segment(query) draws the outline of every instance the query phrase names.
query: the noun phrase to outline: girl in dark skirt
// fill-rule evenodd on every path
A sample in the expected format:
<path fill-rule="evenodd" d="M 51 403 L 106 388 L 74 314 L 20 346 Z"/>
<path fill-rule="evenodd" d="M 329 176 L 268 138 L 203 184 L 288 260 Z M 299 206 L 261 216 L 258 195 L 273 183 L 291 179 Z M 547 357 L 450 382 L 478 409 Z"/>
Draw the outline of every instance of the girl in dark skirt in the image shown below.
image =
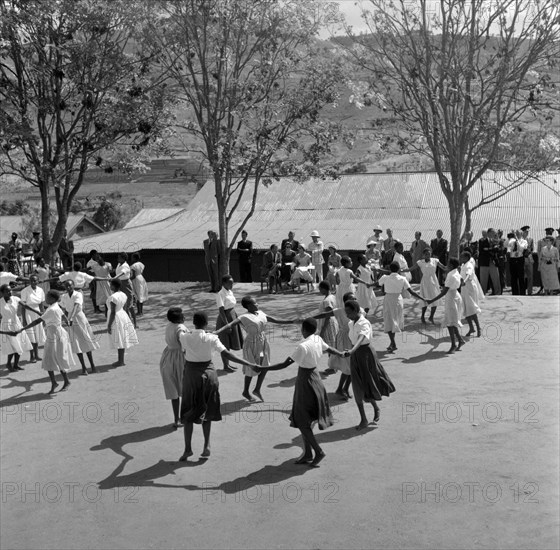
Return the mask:
<path fill-rule="evenodd" d="M 193 318 L 195 329 L 191 332 L 182 333 L 179 337 L 182 346 L 185 352 L 185 369 L 183 377 L 183 387 L 180 419 L 184 425 L 185 450 L 179 461 L 186 461 L 193 453 L 191 443 L 194 423 L 201 424 L 204 437 L 204 448 L 201 456 L 207 459 L 210 455 L 210 441 L 211 421 L 221 421 L 219 385 L 218 377 L 212 361 L 212 352 L 219 352 L 223 358 L 257 369 L 257 365 L 237 357 L 226 349 L 217 336 L 205 331 L 209 320 L 204 312 L 196 312 Z"/>
<path fill-rule="evenodd" d="M 321 431 L 333 424 L 332 417 L 325 388 L 318 372 L 318 366 L 320 358 L 326 352 L 343 357 L 343 353 L 327 345 L 321 337 L 316 335 L 317 323 L 314 318 L 308 318 L 303 321 L 301 331 L 304 339 L 284 362 L 268 367 L 261 367 L 270 370 L 280 370 L 296 362 L 299 366 L 294 392 L 292 411 L 290 416 L 291 426 L 300 429 L 304 445 L 303 455 L 296 460 L 295 464 L 308 464 L 312 467 L 316 467 L 325 456 L 314 435 L 312 429 L 313 424 L 317 422 Z"/>
<path fill-rule="evenodd" d="M 346 316 L 350 319 L 349 328 L 349 334 L 353 347 L 345 352 L 345 356 L 350 356 L 350 364 L 352 385 L 361 420 L 356 429 L 360 430 L 367 427 L 368 423 L 364 409 L 364 401 L 372 403 L 375 415 L 373 421 L 375 425 L 380 419 L 380 410 L 376 402 L 381 400 L 383 395 L 387 397 L 396 390 L 394 386 L 377 357 L 376 353 L 371 343 L 372 333 L 371 325 L 360 311 L 360 307 L 357 301 L 346 301 L 345 306 Z"/>
<path fill-rule="evenodd" d="M 232 291 L 234 281 L 231 275 L 225 275 L 222 279 L 222 287 L 216 296 L 217 305 L 219 312 L 216 324 L 216 331 L 229 324 L 237 318 L 237 314 L 235 310 L 236 299 Z M 232 326 L 226 330 L 219 333 L 220 340 L 227 350 L 241 350 L 243 346 L 243 338 L 240 326 L 238 324 Z M 233 372 L 237 369 L 230 366 L 228 358 L 222 358 L 224 371 Z"/>

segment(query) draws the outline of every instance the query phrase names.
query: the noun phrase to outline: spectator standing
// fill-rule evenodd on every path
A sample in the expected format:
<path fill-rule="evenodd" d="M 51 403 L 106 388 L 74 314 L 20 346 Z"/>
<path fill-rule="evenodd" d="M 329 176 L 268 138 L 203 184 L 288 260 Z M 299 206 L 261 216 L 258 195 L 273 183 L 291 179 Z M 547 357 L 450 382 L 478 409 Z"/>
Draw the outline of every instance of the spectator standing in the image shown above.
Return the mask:
<path fill-rule="evenodd" d="M 383 266 L 388 267 L 391 263 L 393 259 L 395 239 L 394 240 L 392 231 L 389 227 L 386 231 L 387 237 L 383 242 L 383 249 L 382 260 Z"/>
<path fill-rule="evenodd" d="M 440 228 L 436 232 L 436 238 L 431 240 L 431 245 L 430 245 L 434 257 L 438 258 L 441 264 L 447 265 L 448 247 L 448 243 L 446 239 L 443 239 L 443 232 Z M 440 286 L 443 285 L 445 274 L 443 270 L 438 266 L 437 271 L 438 280 L 440 284 Z"/>
<path fill-rule="evenodd" d="M 66 228 L 64 229 L 63 236 L 61 240 L 58 248 L 58 252 L 64 271 L 70 271 L 74 264 L 73 260 L 74 248 L 74 243 L 68 237 Z"/>
<path fill-rule="evenodd" d="M 415 231 L 415 238 L 411 245 L 410 252 L 412 259 L 412 266 L 416 266 L 418 261 L 420 261 L 423 257 L 423 252 L 429 245 L 423 240 L 421 238 L 422 235 L 420 231 Z M 412 279 L 411 283 L 420 283 L 422 276 L 421 270 L 415 270 L 411 271 Z"/>
<path fill-rule="evenodd" d="M 209 229 L 208 234 L 208 238 L 203 241 L 205 256 L 205 262 L 211 287 L 210 292 L 219 292 L 221 287 L 219 275 L 220 247 L 220 241 L 215 231 Z"/>
<path fill-rule="evenodd" d="M 252 282 L 251 263 L 253 248 L 253 242 L 247 239 L 248 235 L 247 231 L 243 230 L 241 233 L 241 241 L 238 242 L 237 247 L 238 256 L 239 262 L 240 282 Z"/>
<path fill-rule="evenodd" d="M 311 255 L 311 259 L 312 263 L 315 268 L 314 279 L 313 283 L 317 281 L 320 283 L 323 279 L 323 267 L 324 261 L 323 254 L 324 246 L 323 242 L 319 240 L 320 236 L 318 231 L 314 230 L 311 234 L 312 242 L 309 244 L 308 249 Z"/>
<path fill-rule="evenodd" d="M 527 295 L 533 295 L 533 272 L 534 260 L 533 256 L 534 248 L 534 243 L 533 239 L 529 236 L 529 232 L 530 226 L 525 225 L 521 229 L 523 238 L 527 243 L 527 248 L 524 253 L 524 275 L 526 291 Z"/>
<path fill-rule="evenodd" d="M 507 250 L 506 240 L 503 237 L 503 232 L 500 228 L 497 233 L 498 239 L 497 262 L 499 277 L 501 288 L 501 292 L 502 294 L 506 287 Z"/>
<path fill-rule="evenodd" d="M 286 249 L 286 244 L 290 243 L 291 247 L 291 249 L 296 253 L 299 247 L 299 241 L 295 240 L 295 235 L 293 231 L 289 231 L 288 236 L 288 238 L 281 241 L 281 245 L 280 249 L 282 252 Z"/>
<path fill-rule="evenodd" d="M 489 276 L 492 282 L 493 294 L 501 294 L 502 290 L 500 283 L 498 267 L 498 259 L 497 257 L 499 245 L 496 232 L 493 228 L 489 228 L 487 232 L 485 230 L 486 237 L 479 240 L 478 244 L 480 275 L 480 282 L 483 293 L 486 293 L 488 284 Z"/>
<path fill-rule="evenodd" d="M 519 230 L 515 230 L 515 237 L 510 239 L 508 243 L 508 249 L 510 265 L 512 291 L 512 295 L 525 295 L 524 278 L 524 268 L 525 260 L 524 253 L 527 248 L 527 241 L 522 236 L 522 232 Z"/>
<path fill-rule="evenodd" d="M 36 263 L 42 254 L 43 242 L 41 235 L 40 231 L 33 231 L 32 236 L 30 243 L 32 251 L 33 258 Z"/>
<path fill-rule="evenodd" d="M 381 238 L 382 229 L 380 225 L 376 225 L 373 230 L 375 233 L 366 240 L 366 246 L 369 247 L 371 242 L 375 243 L 375 247 L 379 252 L 381 254 L 383 250 L 383 241 Z"/>

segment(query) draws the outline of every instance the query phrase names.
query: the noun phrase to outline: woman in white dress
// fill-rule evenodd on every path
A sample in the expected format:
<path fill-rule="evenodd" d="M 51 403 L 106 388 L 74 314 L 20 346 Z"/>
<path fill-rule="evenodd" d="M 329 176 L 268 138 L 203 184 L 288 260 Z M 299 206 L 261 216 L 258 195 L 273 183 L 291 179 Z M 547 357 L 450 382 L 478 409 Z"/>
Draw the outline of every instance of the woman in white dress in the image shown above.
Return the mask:
<path fill-rule="evenodd" d="M 545 239 L 546 244 L 541 249 L 539 254 L 538 263 L 543 288 L 546 295 L 551 295 L 553 291 L 558 291 L 560 287 L 558 275 L 559 255 L 559 251 L 553 244 L 554 240 L 552 236 L 547 236 Z"/>
<path fill-rule="evenodd" d="M 476 327 L 477 337 L 481 337 L 481 328 L 479 322 L 478 316 L 481 312 L 480 304 L 484 299 L 484 293 L 475 273 L 475 267 L 470 252 L 465 251 L 461 254 L 460 259 L 462 263 L 460 273 L 462 280 L 461 296 L 463 301 L 464 313 L 469 325 L 469 330 L 466 336 L 470 336 L 475 333 L 475 325 Z"/>
<path fill-rule="evenodd" d="M 39 280 L 37 274 L 32 274 L 29 279 L 30 284 L 21 291 L 22 317 L 22 322 L 25 325 L 39 318 L 42 314 L 44 310 L 44 304 L 46 296 L 44 291 L 39 285 Z M 30 361 L 34 363 L 41 359 L 39 356 L 38 347 L 45 345 L 45 332 L 42 323 L 39 323 L 27 331 L 28 336 L 33 348 L 30 353 Z"/>
<path fill-rule="evenodd" d="M 118 355 L 118 360 L 112 366 L 124 366 L 125 350 L 139 343 L 135 328 L 125 310 L 125 307 L 128 299 L 126 294 L 121 291 L 121 281 L 118 279 L 113 279 L 110 284 L 112 294 L 107 301 L 107 307 L 109 311 L 109 316 L 107 324 L 107 328 L 109 339 L 111 349 L 117 349 Z"/>
<path fill-rule="evenodd" d="M 64 314 L 58 303 L 60 298 L 59 293 L 55 290 L 49 290 L 46 295 L 47 309 L 42 315 L 21 329 L 28 330 L 39 324 L 44 323 L 46 327 L 46 339 L 42 363 L 42 368 L 48 372 L 51 382 L 51 389 L 48 393 L 53 394 L 58 384 L 55 379 L 55 371 L 59 371 L 63 378 L 64 383 L 61 391 L 66 391 L 70 385 L 67 373 L 74 364 L 68 333 L 62 328 L 62 319 Z"/>
<path fill-rule="evenodd" d="M 403 331 L 404 325 L 403 294 L 403 290 L 407 290 L 413 296 L 423 301 L 424 298 L 412 290 L 410 284 L 406 278 L 399 274 L 400 266 L 398 262 L 394 261 L 389 266 L 391 274 L 382 276 L 379 280 L 379 285 L 383 286 L 385 294 L 383 304 L 383 310 L 384 330 L 388 335 L 390 339 L 390 344 L 386 351 L 391 353 L 397 350 L 395 338 L 395 333 Z"/>
<path fill-rule="evenodd" d="M 145 266 L 140 260 L 140 256 L 137 252 L 132 255 L 133 264 L 130 266 L 131 272 L 131 278 L 133 290 L 136 299 L 137 307 L 137 315 L 143 315 L 143 305 L 146 301 L 148 297 L 148 286 L 143 274 Z"/>
<path fill-rule="evenodd" d="M 291 278 L 290 283 L 293 288 L 298 287 L 298 290 L 301 290 L 301 280 L 308 282 L 313 282 L 313 277 L 310 272 L 310 269 L 313 269 L 312 258 L 306 251 L 304 245 L 298 245 L 298 253 L 294 258 L 295 269 Z"/>
<path fill-rule="evenodd" d="M 245 296 L 240 303 L 248 312 L 241 315 L 228 324 L 217 330 L 214 334 L 218 335 L 223 331 L 236 330 L 240 325 L 247 332 L 243 342 L 243 358 L 250 363 L 263 366 L 270 366 L 270 347 L 266 335 L 267 323 L 285 324 L 296 323 L 295 319 L 288 320 L 278 319 L 266 314 L 260 310 L 257 301 L 251 296 Z M 244 380 L 244 388 L 242 395 L 249 401 L 254 402 L 255 398 L 249 393 L 251 380 L 257 376 L 257 381 L 252 394 L 264 402 L 261 390 L 267 370 L 257 371 L 246 364 L 243 368 Z"/>
<path fill-rule="evenodd" d="M 344 309 L 344 295 L 348 293 L 356 294 L 356 289 L 354 282 L 363 284 L 368 289 L 374 286 L 372 282 L 368 282 L 354 274 L 351 268 L 352 264 L 352 259 L 348 256 L 343 256 L 341 260 L 341 267 L 335 275 L 337 287 L 336 294 L 337 304 L 339 308 Z"/>
<path fill-rule="evenodd" d="M 26 332 L 21 332 L 22 325 L 19 316 L 21 312 L 20 298 L 13 296 L 11 287 L 7 284 L 0 285 L 0 310 L 1 320 L 0 329 L 4 332 L 18 332 L 16 336 L 5 334 L 2 337 L 2 354 L 7 356 L 7 367 L 10 372 L 24 369 L 19 366 L 19 360 L 24 351 L 31 351 L 33 348 Z"/>
<path fill-rule="evenodd" d="M 92 373 L 97 372 L 95 366 L 92 352 L 100 347 L 83 310 L 84 298 L 82 293 L 75 290 L 73 281 L 69 280 L 65 284 L 66 292 L 61 298 L 61 307 L 66 313 L 68 320 L 68 331 L 73 352 L 77 354 L 79 360 L 82 367 L 82 375 L 88 375 L 83 355 L 85 352 L 89 361 Z"/>
<path fill-rule="evenodd" d="M 403 243 L 399 241 L 395 241 L 394 247 L 394 251 L 393 260 L 399 263 L 400 269 L 399 273 L 404 276 L 409 283 L 412 281 L 412 276 L 408 264 L 404 255 L 404 248 Z M 405 288 L 402 295 L 404 299 L 409 298 L 409 293 Z"/>
<path fill-rule="evenodd" d="M 444 324 L 448 329 L 451 341 L 451 346 L 447 353 L 452 354 L 460 350 L 465 343 L 459 331 L 462 326 L 461 320 L 463 309 L 463 301 L 459 289 L 461 288 L 462 280 L 459 271 L 459 260 L 456 258 L 449 258 L 448 273 L 446 278 L 444 287 L 438 296 L 428 301 L 429 304 L 445 296 L 445 305 Z"/>
<path fill-rule="evenodd" d="M 97 305 L 104 304 L 105 310 L 105 316 L 106 318 L 108 313 L 106 303 L 111 294 L 110 285 L 110 273 L 112 269 L 111 263 L 105 262 L 102 256 L 98 256 L 97 260 L 93 266 L 92 264 L 92 270 L 97 279 L 96 284 L 96 301 Z"/>
<path fill-rule="evenodd" d="M 428 247 L 423 250 L 423 259 L 417 261 L 416 265 L 412 266 L 409 270 L 419 269 L 422 274 L 420 285 L 420 294 L 427 300 L 431 300 L 437 296 L 440 292 L 440 287 L 437 275 L 437 268 L 440 267 L 443 271 L 447 268 L 436 258 L 432 257 L 432 249 Z M 441 301 L 437 300 L 432 302 L 429 319 L 432 324 L 435 324 L 434 317 L 438 306 L 441 305 Z M 421 322 L 426 325 L 425 315 L 427 308 L 426 304 L 421 310 Z"/>
<path fill-rule="evenodd" d="M 39 285 L 43 290 L 45 294 L 50 290 L 51 268 L 47 263 L 46 265 L 44 258 L 39 258 L 35 271 L 38 277 Z"/>

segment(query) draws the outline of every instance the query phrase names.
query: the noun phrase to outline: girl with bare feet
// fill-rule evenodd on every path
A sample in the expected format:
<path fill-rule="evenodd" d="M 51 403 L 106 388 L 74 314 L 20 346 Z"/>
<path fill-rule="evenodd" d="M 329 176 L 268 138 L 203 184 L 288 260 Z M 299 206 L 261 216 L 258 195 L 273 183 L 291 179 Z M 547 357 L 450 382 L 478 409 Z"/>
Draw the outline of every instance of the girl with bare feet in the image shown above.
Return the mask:
<path fill-rule="evenodd" d="M 32 321 L 37 319 L 43 312 L 43 306 L 46 297 L 44 291 L 39 285 L 38 275 L 32 274 L 29 279 L 30 284 L 21 291 L 22 319 L 23 324 L 25 325 Z M 38 348 L 44 345 L 45 341 L 45 334 L 43 324 L 40 323 L 26 332 L 33 348 L 30 353 L 30 361 L 34 363 L 40 360 Z"/>
<path fill-rule="evenodd" d="M 125 350 L 139 343 L 135 328 L 130 318 L 125 309 L 128 299 L 127 295 L 121 291 L 121 281 L 118 279 L 112 279 L 110 285 L 112 294 L 108 299 L 106 304 L 109 312 L 107 327 L 111 349 L 117 349 L 118 355 L 118 360 L 112 366 L 124 366 Z"/>
<path fill-rule="evenodd" d="M 479 322 L 478 315 L 481 313 L 480 302 L 484 300 L 484 293 L 475 272 L 475 266 L 470 253 L 466 251 L 461 254 L 460 259 L 462 263 L 460 273 L 462 280 L 462 290 L 461 295 L 463 302 L 465 316 L 469 325 L 469 330 L 466 336 L 470 336 L 475 333 L 475 324 L 476 326 L 477 337 L 481 337 L 481 328 Z"/>
<path fill-rule="evenodd" d="M 2 352 L 7 355 L 7 367 L 10 372 L 24 369 L 19 366 L 19 360 L 24 351 L 31 351 L 33 347 L 26 333 L 20 330 L 22 326 L 19 316 L 21 312 L 21 307 L 20 298 L 12 295 L 12 290 L 8 283 L 0 286 L 0 312 L 1 320 L 0 329 L 4 332 L 6 337 L 2 339 Z M 17 332 L 17 336 L 9 336 L 10 332 Z"/>
<path fill-rule="evenodd" d="M 451 341 L 451 346 L 447 353 L 452 355 L 456 351 L 460 351 L 465 342 L 462 338 L 459 329 L 462 327 L 461 318 L 463 310 L 463 301 L 459 290 L 461 286 L 462 279 L 458 270 L 459 262 L 458 258 L 450 258 L 448 264 L 449 271 L 446 278 L 444 287 L 438 296 L 428 301 L 429 304 L 445 296 L 445 307 L 444 324 L 448 329 Z"/>
<path fill-rule="evenodd" d="M 395 338 L 395 333 L 403 331 L 404 325 L 404 317 L 402 291 L 407 290 L 413 296 L 423 301 L 424 298 L 412 290 L 410 284 L 406 278 L 399 274 L 400 266 L 398 262 L 391 262 L 390 267 L 391 274 L 382 276 L 379 280 L 379 284 L 384 287 L 385 294 L 383 304 L 383 309 L 384 331 L 389 334 L 390 344 L 386 351 L 393 353 L 397 348 Z"/>
<path fill-rule="evenodd" d="M 303 455 L 296 460 L 296 464 L 308 464 L 312 467 L 317 467 L 321 461 L 325 458 L 325 454 L 318 443 L 312 431 L 313 423 L 318 422 L 320 431 L 332 425 L 333 421 L 330 409 L 326 390 L 323 384 L 317 368 L 322 354 L 327 352 L 341 357 L 343 353 L 327 345 L 321 337 L 315 334 L 317 329 L 317 321 L 312 318 L 308 318 L 303 321 L 301 330 L 304 340 L 298 345 L 293 353 L 283 362 L 266 368 L 266 370 L 278 370 L 283 369 L 295 362 L 299 365 L 298 374 L 294 391 L 292 411 L 290 416 L 291 426 L 299 429 L 302 435 L 304 447 Z"/>
<path fill-rule="evenodd" d="M 248 313 L 242 315 L 235 319 L 230 323 L 214 333 L 218 335 L 222 331 L 226 330 L 237 325 L 241 325 L 247 333 L 243 343 L 243 355 L 244 359 L 254 364 L 266 366 L 270 365 L 270 349 L 266 334 L 267 321 L 278 324 L 289 324 L 297 322 L 297 320 L 284 320 L 275 318 L 261 311 L 255 299 L 251 296 L 245 296 L 241 303 Z M 261 392 L 262 385 L 266 374 L 266 369 L 258 372 L 248 366 L 243 366 L 244 380 L 244 389 L 242 393 L 243 397 L 252 402 L 256 401 L 253 395 L 264 401 Z M 251 380 L 255 376 L 258 378 L 252 396 L 249 392 Z"/>
<path fill-rule="evenodd" d="M 70 279 L 65 282 L 66 293 L 61 296 L 61 307 L 66 313 L 68 320 L 68 331 L 73 352 L 77 354 L 80 363 L 82 368 L 82 375 L 88 375 L 84 359 L 84 353 L 87 355 L 92 374 L 96 372 L 92 351 L 100 348 L 89 322 L 86 317 L 83 308 L 84 299 L 83 293 L 74 289 L 74 282 Z"/>
<path fill-rule="evenodd" d="M 225 348 L 217 335 L 205 331 L 209 321 L 205 312 L 196 312 L 193 317 L 194 330 L 181 335 L 180 340 L 185 352 L 185 365 L 182 394 L 181 412 L 180 417 L 184 425 L 185 451 L 178 461 L 185 461 L 193 455 L 192 446 L 192 437 L 194 424 L 201 424 L 204 438 L 204 446 L 201 457 L 208 458 L 211 452 L 210 445 L 211 422 L 221 420 L 219 385 L 218 376 L 212 361 L 213 352 L 220 353 L 221 358 L 257 369 L 257 365 L 236 356 Z"/>
<path fill-rule="evenodd" d="M 171 307 L 167 313 L 168 324 L 167 325 L 165 335 L 166 346 L 162 354 L 160 361 L 160 370 L 166 399 L 171 400 L 174 418 L 173 429 L 177 429 L 180 424 L 179 414 L 180 406 L 180 397 L 182 392 L 183 376 L 185 359 L 181 343 L 181 337 L 189 331 L 184 324 L 184 316 L 181 307 Z"/>
<path fill-rule="evenodd" d="M 359 430 L 367 427 L 368 423 L 364 408 L 364 401 L 372 403 L 374 410 L 374 425 L 379 421 L 380 410 L 376 402 L 381 400 L 383 395 L 387 397 L 396 389 L 378 359 L 372 344 L 372 330 L 371 325 L 361 312 L 357 301 L 346 301 L 345 306 L 345 311 L 349 321 L 349 334 L 353 347 L 345 353 L 350 356 L 351 376 L 354 395 L 360 416 L 360 424 L 355 428 Z"/>
<path fill-rule="evenodd" d="M 24 327 L 20 330 L 24 331 L 29 329 L 40 323 L 44 323 L 46 328 L 46 340 L 43 353 L 42 368 L 48 372 L 51 382 L 51 388 L 48 394 L 53 394 L 58 384 L 55 379 L 55 370 L 61 373 L 64 383 L 61 391 L 66 391 L 71 384 L 66 374 L 74 364 L 70 341 L 67 333 L 62 326 L 62 320 L 64 313 L 58 304 L 60 297 L 59 293 L 55 290 L 49 290 L 46 295 L 47 309 L 41 316 Z"/>
<path fill-rule="evenodd" d="M 423 259 L 417 261 L 417 263 L 410 268 L 410 271 L 417 269 L 421 271 L 422 276 L 420 284 L 420 293 L 426 300 L 430 300 L 438 295 L 440 291 L 440 287 L 436 272 L 438 267 L 445 271 L 446 267 L 436 258 L 432 257 L 432 249 L 428 247 L 423 250 Z M 435 324 L 434 319 L 437 307 L 442 304 L 440 301 L 434 301 L 431 306 L 429 319 L 430 323 Z M 426 325 L 425 315 L 427 308 L 427 303 L 421 310 L 421 322 Z"/>

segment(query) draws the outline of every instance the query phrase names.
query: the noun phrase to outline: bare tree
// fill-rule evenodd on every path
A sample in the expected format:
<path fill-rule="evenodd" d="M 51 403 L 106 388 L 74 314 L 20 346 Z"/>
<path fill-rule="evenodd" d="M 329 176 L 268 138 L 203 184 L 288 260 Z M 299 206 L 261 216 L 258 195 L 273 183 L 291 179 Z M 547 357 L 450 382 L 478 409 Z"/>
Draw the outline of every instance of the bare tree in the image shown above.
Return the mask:
<path fill-rule="evenodd" d="M 450 251 L 457 254 L 468 194 L 487 171 L 506 167 L 524 170 L 511 156 L 505 162 L 501 149 L 512 126 L 538 124 L 552 131 L 552 122 L 558 99 L 551 77 L 556 66 L 559 34 L 559 6 L 557 0 L 394 0 L 370 0 L 362 13 L 372 33 L 356 36 L 348 29 L 354 45 L 348 50 L 360 73 L 353 85 L 356 104 L 375 103 L 395 115 L 400 124 L 399 142 L 430 157 L 449 206 L 451 235 Z"/>
<path fill-rule="evenodd" d="M 321 58 L 315 45 L 315 37 L 324 20 L 324 5 L 314 1 L 282 0 L 179 0 L 156 2 L 153 27 L 147 36 L 164 69 L 171 76 L 179 100 L 187 109 L 186 120 L 177 121 L 179 131 L 195 138 L 195 149 L 208 162 L 214 182 L 221 244 L 221 274 L 228 273 L 230 252 L 241 231 L 255 211 L 260 184 L 269 184 L 273 178 L 287 174 L 303 177 L 335 172 L 319 168 L 320 160 L 330 152 L 330 145 L 338 134 L 334 125 L 320 118 L 320 111 L 325 105 L 335 103 L 343 79 L 341 67 L 330 58 Z M 241 214 L 237 208 L 245 197 L 251 197 L 251 209 Z M 236 229 L 229 235 L 232 223 Z"/>
<path fill-rule="evenodd" d="M 48 261 L 57 250 L 66 226 L 68 214 L 89 166 L 98 166 L 109 171 L 119 168 L 131 170 L 145 160 L 143 152 L 159 142 L 165 118 L 162 86 L 150 74 L 152 59 L 141 52 L 133 39 L 145 20 L 144 2 L 88 0 L 0 0 L 0 174 L 16 175 L 39 189 L 41 197 L 41 222 L 43 237 L 43 252 Z M 53 231 L 51 223 L 51 204 L 54 195 L 57 218 Z"/>

